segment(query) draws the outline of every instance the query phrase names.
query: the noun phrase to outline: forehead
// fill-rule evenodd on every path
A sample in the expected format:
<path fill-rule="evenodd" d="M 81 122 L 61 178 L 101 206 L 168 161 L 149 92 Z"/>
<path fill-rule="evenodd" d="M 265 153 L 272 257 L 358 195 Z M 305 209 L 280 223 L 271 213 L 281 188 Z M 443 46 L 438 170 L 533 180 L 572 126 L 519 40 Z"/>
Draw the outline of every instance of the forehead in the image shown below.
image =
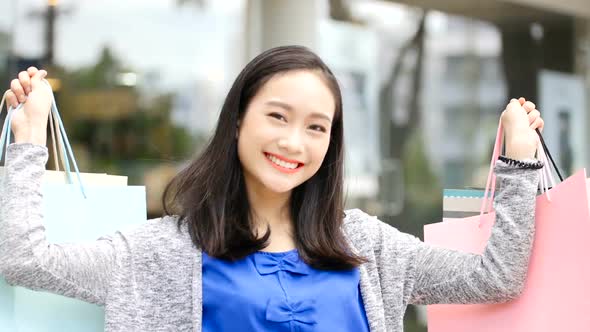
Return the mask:
<path fill-rule="evenodd" d="M 335 103 L 334 96 L 328 84 L 322 74 L 314 71 L 303 70 L 301 71 L 292 71 L 275 75 L 264 84 L 251 101 L 259 105 L 267 104 L 272 101 L 279 101 L 289 105 L 297 112 L 320 112 L 325 114 L 331 118 L 333 118 L 335 110 Z"/>

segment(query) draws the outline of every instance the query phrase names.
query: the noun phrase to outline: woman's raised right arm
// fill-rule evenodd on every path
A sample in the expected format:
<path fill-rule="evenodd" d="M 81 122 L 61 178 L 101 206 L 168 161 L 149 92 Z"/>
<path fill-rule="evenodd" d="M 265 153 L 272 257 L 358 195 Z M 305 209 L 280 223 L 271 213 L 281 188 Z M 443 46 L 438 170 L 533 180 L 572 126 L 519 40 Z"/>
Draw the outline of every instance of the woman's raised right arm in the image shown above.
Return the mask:
<path fill-rule="evenodd" d="M 115 247 L 117 242 L 122 244 L 126 241 L 118 232 L 112 237 L 104 237 L 90 243 L 64 244 L 52 244 L 47 241 L 43 224 L 43 196 L 41 188 L 43 174 L 48 157 L 45 134 L 49 112 L 51 91 L 42 81 L 46 73 L 30 67 L 28 72 L 21 72 L 18 79 L 12 81 L 11 88 L 7 93 L 8 106 L 13 106 L 25 100 L 24 95 L 28 96 L 22 108 L 14 114 L 12 127 L 17 143 L 8 146 L 5 173 L 0 176 L 0 273 L 9 284 L 20 286 L 35 290 L 43 290 L 101 305 L 105 303 L 108 288 L 115 268 L 118 263 Z"/>
<path fill-rule="evenodd" d="M 0 273 L 10 285 L 26 287 L 30 289 L 47 291 L 93 303 L 104 305 L 113 270 L 117 263 L 113 238 L 104 237 L 92 242 L 71 244 L 52 244 L 47 242 L 43 221 L 41 181 L 48 155 L 46 147 L 26 143 L 9 145 L 4 177 L 0 191 Z"/>

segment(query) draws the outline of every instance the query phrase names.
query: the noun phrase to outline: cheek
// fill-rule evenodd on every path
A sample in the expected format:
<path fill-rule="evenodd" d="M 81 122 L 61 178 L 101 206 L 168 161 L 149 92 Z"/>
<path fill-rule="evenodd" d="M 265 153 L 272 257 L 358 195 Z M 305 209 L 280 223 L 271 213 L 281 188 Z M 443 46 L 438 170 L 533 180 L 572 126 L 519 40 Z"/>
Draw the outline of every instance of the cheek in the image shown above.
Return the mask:
<path fill-rule="evenodd" d="M 269 142 L 271 142 L 275 134 L 270 127 L 260 125 L 262 126 L 250 126 L 242 128 L 239 133 L 237 142 L 238 150 L 238 157 L 243 167 L 246 167 L 249 171 L 254 172 L 260 167 L 262 151 L 269 146 Z"/>
<path fill-rule="evenodd" d="M 243 166 L 245 164 L 249 164 L 255 160 L 255 152 L 259 144 L 256 136 L 249 133 L 242 132 L 239 136 L 237 143 L 238 149 L 238 157 Z"/>
<path fill-rule="evenodd" d="M 315 142 L 315 144 L 311 144 L 312 148 L 311 147 L 310 152 L 313 162 L 313 169 L 315 173 L 320 167 L 324 160 L 328 150 L 329 146 L 329 139 L 327 139 L 320 142 Z"/>
<path fill-rule="evenodd" d="M 262 122 L 255 118 L 250 117 L 245 120 L 243 124 L 238 131 L 238 146 L 245 150 L 250 150 L 256 145 L 263 140 L 264 135 L 265 127 Z M 260 123 L 256 126 L 256 122 Z"/>
<path fill-rule="evenodd" d="M 238 153 L 238 157 L 242 165 L 247 164 L 252 154 L 252 149 L 254 145 L 255 137 L 253 136 L 253 132 L 249 131 L 248 128 L 241 128 L 238 133 L 237 144 Z"/>

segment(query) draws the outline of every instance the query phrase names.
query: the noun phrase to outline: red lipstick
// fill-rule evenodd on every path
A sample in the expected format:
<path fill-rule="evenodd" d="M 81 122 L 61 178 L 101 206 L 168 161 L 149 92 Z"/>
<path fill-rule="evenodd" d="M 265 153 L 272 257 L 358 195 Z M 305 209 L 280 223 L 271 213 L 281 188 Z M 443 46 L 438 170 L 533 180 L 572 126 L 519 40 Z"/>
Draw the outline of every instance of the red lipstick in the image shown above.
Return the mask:
<path fill-rule="evenodd" d="M 304 164 L 296 160 L 289 159 L 272 153 L 265 152 L 265 159 L 276 169 L 284 173 L 292 174 L 293 173 L 297 172 L 301 169 Z M 297 167 L 293 169 L 283 167 L 275 163 L 268 158 L 268 156 L 272 156 L 275 158 L 286 162 L 293 163 L 297 164 Z"/>

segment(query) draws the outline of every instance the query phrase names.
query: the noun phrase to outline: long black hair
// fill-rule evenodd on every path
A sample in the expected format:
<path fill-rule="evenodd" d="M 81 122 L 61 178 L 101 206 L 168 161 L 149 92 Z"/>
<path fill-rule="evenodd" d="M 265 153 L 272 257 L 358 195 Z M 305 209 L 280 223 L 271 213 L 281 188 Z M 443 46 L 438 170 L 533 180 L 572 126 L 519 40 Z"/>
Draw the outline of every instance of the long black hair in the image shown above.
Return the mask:
<path fill-rule="evenodd" d="M 316 174 L 292 191 L 290 211 L 294 224 L 296 245 L 303 260 L 315 268 L 340 270 L 354 268 L 366 260 L 352 253 L 341 228 L 345 216 L 343 208 L 343 117 L 341 92 L 335 76 L 323 61 L 309 49 L 301 46 L 284 46 L 267 50 L 250 61 L 237 77 L 228 93 L 220 113 L 216 130 L 203 152 L 187 167 L 177 174 L 167 186 L 162 199 L 165 214 L 179 214 L 178 226 L 187 223 L 189 233 L 194 244 L 209 255 L 221 259 L 233 260 L 242 258 L 267 246 L 270 235 L 270 228 L 261 238 L 255 232 L 241 164 L 238 158 L 236 134 L 238 123 L 243 117 L 250 101 L 265 83 L 277 74 L 299 70 L 307 70 L 319 73 L 333 94 L 335 109 L 329 146 L 322 164 Z"/>

